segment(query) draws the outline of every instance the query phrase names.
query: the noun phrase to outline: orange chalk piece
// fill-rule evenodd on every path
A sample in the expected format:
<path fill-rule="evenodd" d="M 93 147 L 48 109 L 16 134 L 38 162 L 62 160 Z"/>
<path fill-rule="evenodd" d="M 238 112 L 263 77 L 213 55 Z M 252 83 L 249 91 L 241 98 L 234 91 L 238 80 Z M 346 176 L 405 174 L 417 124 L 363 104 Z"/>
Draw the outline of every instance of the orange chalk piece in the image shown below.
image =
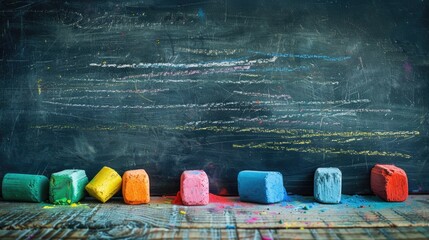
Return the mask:
<path fill-rule="evenodd" d="M 124 201 L 127 204 L 135 205 L 139 204 L 150 203 L 150 186 L 149 177 L 145 170 L 141 169 L 136 170 L 131 170 L 127 171 L 123 174 L 122 189 L 122 193 Z"/>
<path fill-rule="evenodd" d="M 406 200 L 408 196 L 408 183 L 407 176 L 404 170 L 393 165 L 388 165 L 376 164 L 371 171 L 371 189 L 374 194 L 386 201 L 391 202 L 401 202 Z"/>
<path fill-rule="evenodd" d="M 119 191 L 121 187 L 122 179 L 120 175 L 116 171 L 111 168 L 104 166 L 96 175 L 85 187 L 86 191 L 90 194 L 89 195 L 104 203 L 112 197 Z"/>

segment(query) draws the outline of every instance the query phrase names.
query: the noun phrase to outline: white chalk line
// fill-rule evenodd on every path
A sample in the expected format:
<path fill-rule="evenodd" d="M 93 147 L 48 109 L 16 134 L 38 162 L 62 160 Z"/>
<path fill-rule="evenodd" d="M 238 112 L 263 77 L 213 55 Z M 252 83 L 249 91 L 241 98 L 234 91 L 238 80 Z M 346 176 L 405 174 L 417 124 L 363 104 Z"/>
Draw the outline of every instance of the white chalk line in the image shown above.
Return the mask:
<path fill-rule="evenodd" d="M 265 79 L 257 80 L 215 80 L 189 79 L 155 79 L 151 78 L 142 80 L 136 79 L 126 80 L 128 79 L 111 79 L 107 80 L 103 79 L 96 79 L 89 78 L 85 79 L 71 79 L 71 81 L 93 82 L 108 83 L 151 83 L 168 84 L 172 84 L 172 83 L 176 84 L 199 83 L 205 83 L 228 84 L 242 85 L 259 84 L 278 84 L 283 83 L 288 81 L 280 80 L 269 80 Z M 326 82 L 316 81 L 312 81 L 302 80 L 302 81 L 316 84 L 321 85 L 337 85 L 340 83 L 337 81 L 330 81 Z"/>
<path fill-rule="evenodd" d="M 251 66 L 257 64 L 261 64 L 274 63 L 277 59 L 277 57 L 273 57 L 269 58 L 250 60 L 237 60 L 217 61 L 202 63 L 187 63 L 189 64 L 181 63 L 141 63 L 119 64 L 95 63 L 90 63 L 89 66 L 93 67 L 112 68 L 116 68 L 120 69 L 127 68 L 137 68 L 141 69 L 156 68 L 178 68 L 182 69 L 195 68 L 201 68 L 224 67 L 247 66 Z"/>

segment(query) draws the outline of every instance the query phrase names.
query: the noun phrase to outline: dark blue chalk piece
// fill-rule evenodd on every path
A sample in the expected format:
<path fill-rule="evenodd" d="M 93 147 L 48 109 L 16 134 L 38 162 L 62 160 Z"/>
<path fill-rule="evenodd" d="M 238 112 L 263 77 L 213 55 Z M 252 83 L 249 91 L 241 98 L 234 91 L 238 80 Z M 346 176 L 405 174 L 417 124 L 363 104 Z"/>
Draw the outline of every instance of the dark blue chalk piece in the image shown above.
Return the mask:
<path fill-rule="evenodd" d="M 287 197 L 287 193 L 285 188 L 283 184 L 283 178 L 282 174 L 278 172 L 262 171 L 251 171 L 247 170 L 245 171 L 241 171 L 238 175 L 238 190 L 241 202 L 242 201 L 260 203 L 266 204 L 279 202 L 285 200 Z"/>
<path fill-rule="evenodd" d="M 321 203 L 339 203 L 341 200 L 342 176 L 341 171 L 337 168 L 318 168 L 315 173 L 314 178 L 314 196 L 317 201 Z"/>

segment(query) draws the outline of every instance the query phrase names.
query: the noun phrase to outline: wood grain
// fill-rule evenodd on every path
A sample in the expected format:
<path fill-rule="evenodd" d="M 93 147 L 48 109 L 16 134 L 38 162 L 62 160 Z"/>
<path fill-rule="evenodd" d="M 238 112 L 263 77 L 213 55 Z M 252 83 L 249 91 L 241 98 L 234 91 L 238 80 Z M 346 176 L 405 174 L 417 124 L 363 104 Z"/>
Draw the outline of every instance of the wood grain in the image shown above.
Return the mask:
<path fill-rule="evenodd" d="M 90 199 L 75 207 L 30 203 L 0 202 L 0 238 L 4 239 L 53 238 L 82 239 L 119 237 L 130 238 L 169 239 L 175 238 L 198 239 L 204 236 L 208 239 L 284 239 L 288 238 L 305 239 L 315 239 L 338 238 L 361 239 L 373 238 L 378 239 L 423 239 L 429 237 L 429 195 L 412 195 L 405 203 L 386 203 L 373 196 L 343 196 L 342 204 L 328 205 L 315 203 L 311 197 L 292 196 L 288 202 L 268 205 L 262 205 L 239 202 L 237 198 L 228 198 L 229 203 L 211 203 L 206 206 L 186 206 L 172 205 L 170 197 L 154 197 L 149 205 L 127 205 L 118 199 L 102 204 Z"/>
<path fill-rule="evenodd" d="M 235 230 L 227 229 L 172 229 L 158 228 L 136 229 L 131 230 L 123 227 L 117 227 L 114 229 L 56 229 L 47 228 L 19 230 L 0 230 L 0 239 L 7 239 L 88 239 L 111 238 L 144 239 L 200 239 L 204 236 L 204 239 L 297 239 L 305 240 L 322 239 L 352 239 L 356 240 L 377 239 L 386 239 L 390 240 L 395 239 L 425 239 L 429 238 L 429 227 L 411 227 L 389 228 L 361 228 L 317 229 L 269 229 L 265 230 L 251 229 L 239 229 Z"/>

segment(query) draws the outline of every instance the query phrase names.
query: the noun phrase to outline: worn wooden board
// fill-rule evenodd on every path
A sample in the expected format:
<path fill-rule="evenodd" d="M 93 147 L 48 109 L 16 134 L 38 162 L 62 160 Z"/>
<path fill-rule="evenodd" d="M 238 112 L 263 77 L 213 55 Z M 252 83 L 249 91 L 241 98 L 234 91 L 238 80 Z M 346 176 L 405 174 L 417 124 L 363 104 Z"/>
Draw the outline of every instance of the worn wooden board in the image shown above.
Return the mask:
<path fill-rule="evenodd" d="M 286 202 L 268 205 L 262 205 L 239 202 L 237 198 L 225 198 L 223 202 L 211 203 L 206 206 L 191 207 L 171 204 L 172 197 L 154 197 L 149 205 L 126 205 L 119 199 L 115 199 L 105 204 L 99 203 L 93 200 L 88 200 L 75 207 L 32 203 L 0 202 L 0 237 L 17 238 L 39 237 L 48 238 L 82 238 L 121 237 L 145 237 L 158 239 L 165 238 L 197 238 L 203 235 L 213 239 L 259 238 L 265 236 L 277 239 L 287 238 L 291 234 L 299 239 L 314 239 L 338 237 L 356 239 L 364 239 L 370 237 L 380 239 L 403 239 L 407 237 L 423 238 L 429 234 L 429 195 L 413 195 L 404 203 L 386 203 L 373 196 L 349 196 L 343 195 L 342 203 L 336 205 L 316 204 L 311 197 L 293 196 Z"/>
<path fill-rule="evenodd" d="M 212 240 L 225 239 L 231 240 L 238 239 L 253 239 L 257 240 L 286 239 L 306 240 L 321 239 L 343 239 L 364 240 L 371 239 L 388 240 L 401 239 L 405 240 L 414 239 L 429 239 L 429 227 L 410 227 L 388 228 L 373 228 L 319 229 L 270 229 L 266 230 L 250 229 L 176 229 L 154 228 L 132 228 L 119 226 L 112 229 L 53 229 L 49 228 L 18 230 L 0 230 L 0 238 L 3 239 L 97 239 L 121 238 L 132 239 L 150 239 L 154 240 L 159 239 L 208 239 Z"/>

